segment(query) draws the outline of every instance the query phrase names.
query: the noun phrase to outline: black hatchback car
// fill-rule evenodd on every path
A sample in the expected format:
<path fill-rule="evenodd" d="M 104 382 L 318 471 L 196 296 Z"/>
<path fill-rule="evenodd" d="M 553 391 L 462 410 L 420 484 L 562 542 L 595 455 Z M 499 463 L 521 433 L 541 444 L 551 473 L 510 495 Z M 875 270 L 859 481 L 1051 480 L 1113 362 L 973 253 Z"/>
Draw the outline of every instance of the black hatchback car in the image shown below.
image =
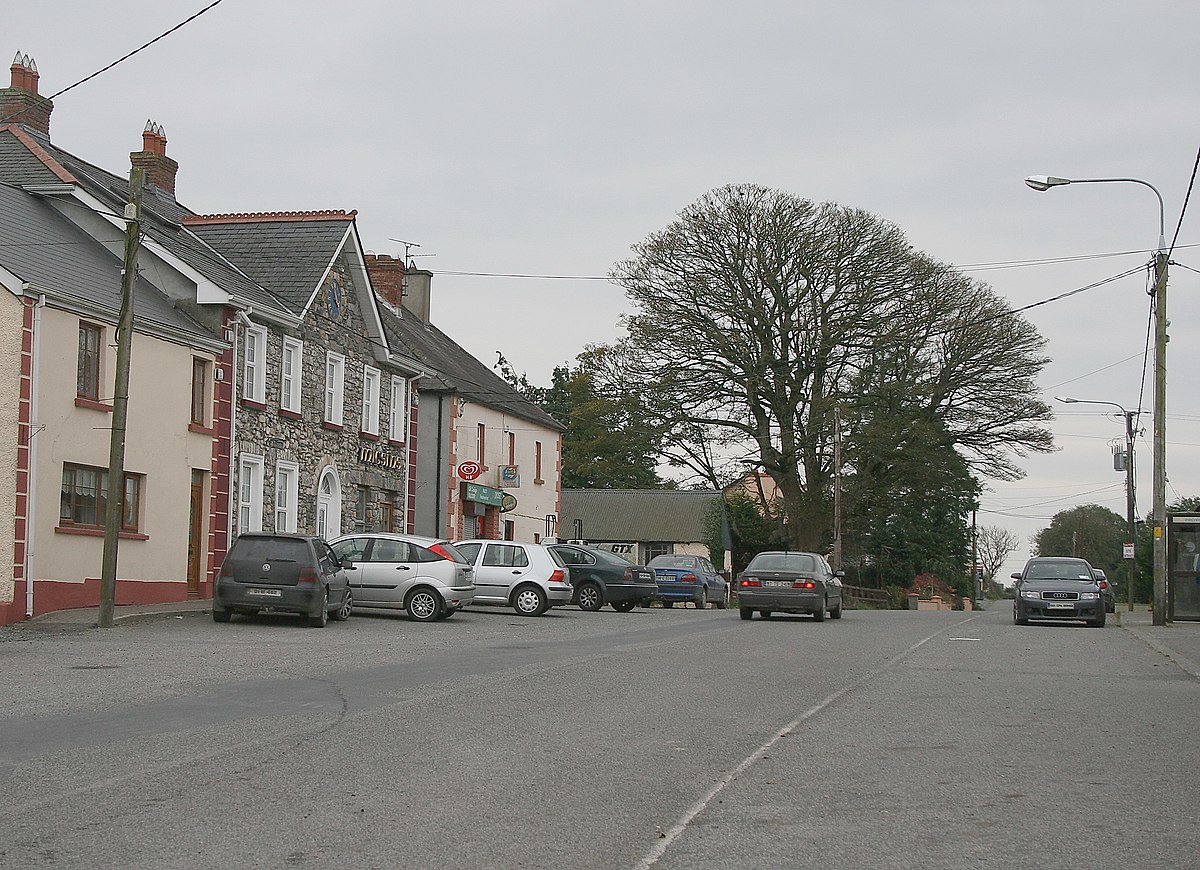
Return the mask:
<path fill-rule="evenodd" d="M 324 627 L 329 619 L 346 620 L 354 607 L 346 571 L 357 569 L 340 561 L 326 542 L 319 537 L 287 534 L 246 533 L 236 539 L 224 559 L 214 591 L 212 606 L 213 619 L 217 622 L 229 622 L 234 613 L 253 615 L 263 611 L 300 614 L 313 627 Z"/>
<path fill-rule="evenodd" d="M 1030 620 L 1060 620 L 1084 621 L 1095 627 L 1105 626 L 1106 611 L 1101 587 L 1090 564 L 1083 559 L 1070 557 L 1036 557 L 1028 560 L 1022 571 L 1010 575 L 1017 581 L 1014 605 L 1014 622 L 1018 625 L 1028 625 Z"/>
<path fill-rule="evenodd" d="M 586 611 L 597 611 L 607 603 L 620 612 L 628 612 L 638 605 L 649 606 L 658 590 L 654 571 L 643 565 L 635 565 L 609 552 L 589 547 L 571 544 L 554 544 L 547 547 L 556 553 L 569 568 L 574 591 L 571 602 Z"/>

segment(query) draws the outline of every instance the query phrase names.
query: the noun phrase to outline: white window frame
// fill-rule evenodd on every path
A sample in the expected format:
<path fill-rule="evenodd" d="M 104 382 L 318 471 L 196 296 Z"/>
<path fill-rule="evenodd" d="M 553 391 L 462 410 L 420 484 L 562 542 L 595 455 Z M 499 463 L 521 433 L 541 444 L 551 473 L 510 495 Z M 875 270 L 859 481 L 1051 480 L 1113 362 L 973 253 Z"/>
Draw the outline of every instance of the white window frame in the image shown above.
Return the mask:
<path fill-rule="evenodd" d="M 391 398 L 389 424 L 389 440 L 403 444 L 407 439 L 408 382 L 405 378 L 393 376 L 391 382 Z"/>
<path fill-rule="evenodd" d="M 266 328 L 261 326 L 252 326 L 245 329 L 243 353 L 244 357 L 243 382 L 244 397 L 253 402 L 264 403 L 266 398 L 266 357 L 268 333 Z"/>
<path fill-rule="evenodd" d="M 381 391 L 381 374 L 380 370 L 364 363 L 363 376 L 363 387 L 360 432 L 378 436 L 379 432 L 379 426 Z"/>
<path fill-rule="evenodd" d="M 301 413 L 301 403 L 303 372 L 303 342 L 297 339 L 284 336 L 282 346 L 280 402 L 280 408 L 296 414 Z"/>
<path fill-rule="evenodd" d="M 330 423 L 341 426 L 344 420 L 344 391 L 345 359 L 343 355 L 327 351 L 324 419 Z"/>
<path fill-rule="evenodd" d="M 278 460 L 276 467 L 275 506 L 275 532 L 293 533 L 297 532 L 299 465 L 292 461 Z"/>
<path fill-rule="evenodd" d="M 238 498 L 239 511 L 238 518 L 238 532 L 261 532 L 263 528 L 263 482 L 264 462 L 262 456 L 251 454 L 241 454 L 239 461 Z"/>

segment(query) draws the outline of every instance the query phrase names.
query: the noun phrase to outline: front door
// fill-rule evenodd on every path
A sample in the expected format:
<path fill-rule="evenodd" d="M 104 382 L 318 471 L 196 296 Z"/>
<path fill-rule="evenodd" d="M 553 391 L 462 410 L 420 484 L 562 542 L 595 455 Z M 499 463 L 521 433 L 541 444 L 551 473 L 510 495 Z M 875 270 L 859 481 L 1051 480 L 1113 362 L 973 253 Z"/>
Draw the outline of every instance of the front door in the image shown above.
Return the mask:
<path fill-rule="evenodd" d="M 189 528 L 188 549 L 187 588 L 188 594 L 198 594 L 200 590 L 200 583 L 203 559 L 205 551 L 204 542 L 204 472 L 193 470 L 191 484 Z"/>

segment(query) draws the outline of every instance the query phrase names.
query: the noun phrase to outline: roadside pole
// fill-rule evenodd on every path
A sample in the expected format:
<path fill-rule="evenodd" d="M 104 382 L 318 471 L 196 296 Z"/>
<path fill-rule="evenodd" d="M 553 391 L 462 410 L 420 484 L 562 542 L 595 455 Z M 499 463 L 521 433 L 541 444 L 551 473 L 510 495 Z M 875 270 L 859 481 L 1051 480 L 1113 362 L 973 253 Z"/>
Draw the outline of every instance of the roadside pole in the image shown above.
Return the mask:
<path fill-rule="evenodd" d="M 121 299 L 117 330 L 117 351 L 114 384 L 102 569 L 100 591 L 99 627 L 110 628 L 114 625 L 115 592 L 119 535 L 124 505 L 124 464 L 133 319 L 133 293 L 137 275 L 137 257 L 140 228 L 140 211 L 144 174 L 142 167 L 132 167 L 129 180 L 129 202 L 125 210 L 126 235 L 121 287 Z"/>

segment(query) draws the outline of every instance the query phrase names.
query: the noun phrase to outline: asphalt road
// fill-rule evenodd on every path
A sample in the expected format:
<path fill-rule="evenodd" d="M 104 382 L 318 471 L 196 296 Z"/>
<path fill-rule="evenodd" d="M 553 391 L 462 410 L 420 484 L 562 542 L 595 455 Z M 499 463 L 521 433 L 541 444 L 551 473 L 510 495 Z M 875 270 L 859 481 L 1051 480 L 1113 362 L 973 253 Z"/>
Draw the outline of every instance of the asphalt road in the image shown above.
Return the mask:
<path fill-rule="evenodd" d="M 112 630 L 0 628 L 0 867 L 623 868 L 1175 868 L 1197 866 L 1200 844 L 1200 681 L 1121 627 L 1015 626 L 1003 607 L 984 613 L 850 611 L 839 621 L 784 616 L 743 623 L 735 610 L 554 611 L 536 620 L 481 607 L 428 626 L 392 616 L 364 616 L 312 630 L 285 616 L 217 625 L 201 614 L 120 625 Z"/>

